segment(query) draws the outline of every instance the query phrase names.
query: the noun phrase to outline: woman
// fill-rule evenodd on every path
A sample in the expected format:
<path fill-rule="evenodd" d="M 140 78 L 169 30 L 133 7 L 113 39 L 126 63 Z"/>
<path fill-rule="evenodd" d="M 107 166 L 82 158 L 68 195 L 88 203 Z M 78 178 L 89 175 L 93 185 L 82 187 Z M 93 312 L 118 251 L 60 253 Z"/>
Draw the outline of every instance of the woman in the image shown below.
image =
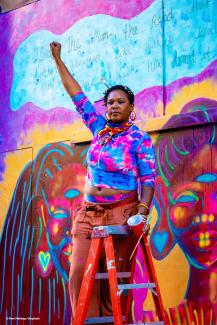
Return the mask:
<path fill-rule="evenodd" d="M 141 214 L 146 218 L 148 214 L 154 191 L 155 163 L 153 146 L 149 135 L 130 122 L 130 117 L 135 120 L 134 103 L 134 96 L 128 87 L 118 85 L 110 88 L 106 92 L 104 98 L 107 114 L 106 118 L 98 113 L 83 93 L 81 87 L 69 72 L 61 59 L 61 47 L 59 43 L 54 42 L 50 44 L 51 52 L 60 75 L 63 85 L 75 104 L 77 110 L 81 115 L 85 124 L 92 131 L 93 139 L 87 157 L 88 169 L 84 193 L 84 200 L 81 206 L 77 209 L 73 222 L 73 245 L 72 262 L 70 271 L 69 288 L 71 298 L 72 314 L 74 314 L 90 244 L 91 231 L 94 226 L 113 224 L 120 225 L 126 224 L 129 217 L 137 213 Z M 88 313 L 88 316 L 112 316 L 112 311 L 107 281 L 103 279 L 104 283 L 100 286 L 99 280 L 95 282 Z M 115 245 L 117 270 L 129 269 L 129 257 L 132 251 L 132 242 L 125 239 L 116 239 Z M 137 190 L 138 186 L 138 178 L 140 182 L 141 192 L 139 203 Z M 100 269 L 105 270 L 105 262 L 102 255 Z"/>

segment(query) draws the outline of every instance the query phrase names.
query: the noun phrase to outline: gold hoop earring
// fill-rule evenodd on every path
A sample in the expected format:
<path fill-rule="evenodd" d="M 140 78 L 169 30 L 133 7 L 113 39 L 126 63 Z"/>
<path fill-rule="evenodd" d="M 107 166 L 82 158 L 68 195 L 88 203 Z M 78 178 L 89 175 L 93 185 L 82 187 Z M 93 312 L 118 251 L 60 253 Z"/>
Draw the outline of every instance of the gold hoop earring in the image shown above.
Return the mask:
<path fill-rule="evenodd" d="M 111 121 L 110 120 L 108 116 L 108 112 L 106 110 L 105 114 L 104 114 L 107 121 Z"/>
<path fill-rule="evenodd" d="M 130 117 L 131 121 L 135 121 L 136 119 L 136 114 L 134 110 L 133 110 L 130 115 Z"/>

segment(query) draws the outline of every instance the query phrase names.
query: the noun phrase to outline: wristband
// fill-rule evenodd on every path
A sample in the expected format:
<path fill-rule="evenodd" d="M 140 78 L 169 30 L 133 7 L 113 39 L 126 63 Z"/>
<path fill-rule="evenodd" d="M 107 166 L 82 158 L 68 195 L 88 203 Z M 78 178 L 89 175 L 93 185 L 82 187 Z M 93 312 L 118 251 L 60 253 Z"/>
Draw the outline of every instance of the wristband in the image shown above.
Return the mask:
<path fill-rule="evenodd" d="M 139 207 L 142 206 L 140 207 L 145 207 L 148 211 L 148 215 L 150 211 L 149 207 L 145 204 L 143 203 L 141 203 L 137 206 Z"/>

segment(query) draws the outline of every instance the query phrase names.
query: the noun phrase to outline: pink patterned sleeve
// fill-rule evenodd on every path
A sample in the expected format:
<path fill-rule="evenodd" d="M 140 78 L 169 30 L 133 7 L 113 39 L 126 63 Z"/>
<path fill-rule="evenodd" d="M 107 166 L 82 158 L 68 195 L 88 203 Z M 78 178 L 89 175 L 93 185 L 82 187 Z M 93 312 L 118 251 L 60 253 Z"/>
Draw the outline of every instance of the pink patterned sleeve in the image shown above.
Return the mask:
<path fill-rule="evenodd" d="M 98 113 L 97 113 L 95 108 L 83 92 L 78 92 L 73 98 L 72 96 L 72 100 L 75 106 L 77 111 L 81 116 L 86 126 L 91 130 L 92 134 L 94 134 L 98 129 L 100 122 L 104 122 L 104 120 L 103 116 Z"/>
<path fill-rule="evenodd" d="M 154 187 L 155 177 L 156 172 L 155 165 L 155 154 L 153 145 L 150 137 L 146 132 L 137 150 L 137 163 L 139 174 L 141 185 L 142 186 L 149 186 Z"/>

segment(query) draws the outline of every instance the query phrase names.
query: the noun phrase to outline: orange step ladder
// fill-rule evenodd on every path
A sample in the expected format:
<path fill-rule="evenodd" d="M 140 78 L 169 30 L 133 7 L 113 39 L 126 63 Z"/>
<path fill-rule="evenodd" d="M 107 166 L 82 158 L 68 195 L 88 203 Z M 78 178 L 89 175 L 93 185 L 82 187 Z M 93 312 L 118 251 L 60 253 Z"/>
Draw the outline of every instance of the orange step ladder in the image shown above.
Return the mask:
<path fill-rule="evenodd" d="M 155 272 L 151 254 L 146 235 L 141 235 L 139 239 L 143 252 L 148 275 L 149 283 L 133 284 L 133 274 L 135 263 L 135 253 L 133 258 L 131 272 L 117 272 L 116 269 L 113 242 L 113 236 L 117 236 L 119 237 L 133 235 L 128 226 L 99 226 L 93 228 L 91 243 L 80 292 L 74 318 L 73 325 L 94 324 L 100 324 L 113 323 L 116 325 L 128 324 L 128 319 L 132 298 L 132 290 L 128 294 L 126 309 L 123 316 L 121 308 L 120 297 L 122 291 L 131 289 L 146 288 L 150 289 L 152 294 L 156 312 L 159 321 L 142 323 L 140 324 L 166 325 L 164 310 L 159 288 Z M 86 318 L 91 293 L 94 280 L 101 278 L 108 278 L 109 282 L 111 299 L 113 312 L 113 316 Z M 108 273 L 97 273 L 97 270 L 103 243 L 104 243 Z M 118 284 L 117 278 L 125 278 L 130 277 L 130 284 Z M 135 231 L 135 234 L 138 238 L 138 234 Z"/>

